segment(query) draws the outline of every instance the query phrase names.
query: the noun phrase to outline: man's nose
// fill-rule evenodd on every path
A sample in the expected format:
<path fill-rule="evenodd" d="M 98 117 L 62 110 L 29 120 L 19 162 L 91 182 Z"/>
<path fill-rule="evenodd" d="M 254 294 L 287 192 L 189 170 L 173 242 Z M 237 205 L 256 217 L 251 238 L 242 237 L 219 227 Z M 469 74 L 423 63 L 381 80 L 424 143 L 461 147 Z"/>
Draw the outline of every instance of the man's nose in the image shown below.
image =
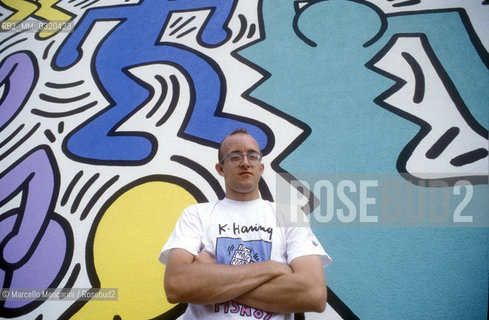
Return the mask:
<path fill-rule="evenodd" d="M 240 166 L 245 167 L 250 167 L 251 165 L 248 160 L 248 158 L 246 154 L 243 154 L 242 156 L 242 160 L 240 164 Z"/>

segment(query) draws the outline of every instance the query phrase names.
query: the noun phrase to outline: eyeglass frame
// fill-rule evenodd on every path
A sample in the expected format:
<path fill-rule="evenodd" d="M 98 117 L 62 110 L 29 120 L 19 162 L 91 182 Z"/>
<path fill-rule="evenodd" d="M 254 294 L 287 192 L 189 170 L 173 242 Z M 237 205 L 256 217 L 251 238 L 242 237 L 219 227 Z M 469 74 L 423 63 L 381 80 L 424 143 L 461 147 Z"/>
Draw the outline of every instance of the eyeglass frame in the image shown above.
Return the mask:
<path fill-rule="evenodd" d="M 234 154 L 239 155 L 241 159 L 236 165 L 237 166 L 238 166 L 243 162 L 245 155 L 248 160 L 248 161 L 251 165 L 251 162 L 248 156 L 248 155 L 255 154 L 259 155 L 258 163 L 261 163 L 263 156 L 264 155 L 260 152 L 256 151 L 252 151 L 245 153 L 238 152 L 236 151 L 232 151 L 234 152 L 230 152 L 223 156 L 219 163 L 222 165 L 223 164 L 225 159 L 228 158 L 229 161 L 229 155 Z M 232 164 L 232 163 L 230 160 L 229 162 Z"/>

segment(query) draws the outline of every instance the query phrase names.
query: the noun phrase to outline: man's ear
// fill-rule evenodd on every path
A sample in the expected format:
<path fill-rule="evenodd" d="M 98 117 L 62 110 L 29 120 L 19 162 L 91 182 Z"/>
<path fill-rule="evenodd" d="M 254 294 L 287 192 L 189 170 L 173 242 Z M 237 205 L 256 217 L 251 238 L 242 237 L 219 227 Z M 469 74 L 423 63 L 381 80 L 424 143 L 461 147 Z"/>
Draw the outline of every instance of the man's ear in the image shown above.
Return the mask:
<path fill-rule="evenodd" d="M 223 165 L 220 163 L 216 163 L 215 167 L 217 172 L 222 176 L 224 176 Z"/>

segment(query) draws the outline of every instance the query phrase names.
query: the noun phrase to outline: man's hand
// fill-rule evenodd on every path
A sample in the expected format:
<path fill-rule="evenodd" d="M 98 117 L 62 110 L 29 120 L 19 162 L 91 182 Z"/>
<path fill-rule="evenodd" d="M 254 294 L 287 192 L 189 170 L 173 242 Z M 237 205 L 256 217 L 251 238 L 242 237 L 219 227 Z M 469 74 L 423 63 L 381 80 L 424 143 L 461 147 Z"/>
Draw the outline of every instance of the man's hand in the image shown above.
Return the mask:
<path fill-rule="evenodd" d="M 173 249 L 170 254 L 165 276 L 165 288 L 168 301 L 172 303 L 184 302 L 198 304 L 207 304 L 220 303 L 233 300 L 239 303 L 270 312 L 279 313 L 301 312 L 310 311 L 322 312 L 326 304 L 326 285 L 321 262 L 319 257 L 315 255 L 298 257 L 292 261 L 291 266 L 272 260 L 238 266 L 217 264 L 210 254 L 206 252 L 202 252 L 195 256 L 183 249 Z"/>
<path fill-rule="evenodd" d="M 318 312 L 322 312 L 326 306 L 327 291 L 323 268 L 320 258 L 315 255 L 297 257 L 293 260 L 290 267 L 284 264 L 291 271 L 281 276 L 274 278 L 253 290 L 233 300 L 240 303 L 270 312 L 279 313 L 304 312 L 313 311 Z"/>
<path fill-rule="evenodd" d="M 293 272 L 292 268 L 288 265 L 287 264 L 269 260 L 270 261 L 266 261 L 266 263 L 272 265 L 272 266 L 278 273 L 282 275 L 286 274 L 291 273 Z M 196 256 L 195 257 L 193 263 L 212 264 L 216 264 L 216 262 L 208 252 L 202 251 Z"/>
<path fill-rule="evenodd" d="M 177 303 L 182 302 L 200 304 L 208 304 L 219 303 L 233 300 L 259 287 L 277 277 L 292 273 L 292 269 L 286 264 L 270 260 L 261 262 L 237 266 L 217 264 L 214 260 L 208 253 L 203 252 L 195 256 L 186 250 L 175 248 L 170 252 L 166 269 L 165 278 L 165 289 L 167 298 L 170 303 Z"/>

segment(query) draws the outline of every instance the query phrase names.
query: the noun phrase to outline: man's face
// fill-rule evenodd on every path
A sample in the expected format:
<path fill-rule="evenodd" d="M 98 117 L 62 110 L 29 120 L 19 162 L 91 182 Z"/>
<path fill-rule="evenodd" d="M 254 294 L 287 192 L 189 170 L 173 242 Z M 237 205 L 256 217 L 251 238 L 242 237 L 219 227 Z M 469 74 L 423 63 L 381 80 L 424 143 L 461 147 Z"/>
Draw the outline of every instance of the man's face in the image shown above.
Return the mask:
<path fill-rule="evenodd" d="M 247 201 L 259 198 L 259 191 L 257 187 L 264 169 L 263 163 L 254 164 L 249 161 L 248 157 L 244 157 L 240 163 L 233 163 L 225 156 L 232 152 L 236 152 L 244 154 L 252 152 L 260 152 L 258 144 L 252 136 L 244 133 L 239 133 L 227 137 L 222 144 L 222 153 L 225 162 L 216 164 L 216 168 L 220 175 L 224 177 L 226 189 L 226 196 L 233 200 Z"/>

